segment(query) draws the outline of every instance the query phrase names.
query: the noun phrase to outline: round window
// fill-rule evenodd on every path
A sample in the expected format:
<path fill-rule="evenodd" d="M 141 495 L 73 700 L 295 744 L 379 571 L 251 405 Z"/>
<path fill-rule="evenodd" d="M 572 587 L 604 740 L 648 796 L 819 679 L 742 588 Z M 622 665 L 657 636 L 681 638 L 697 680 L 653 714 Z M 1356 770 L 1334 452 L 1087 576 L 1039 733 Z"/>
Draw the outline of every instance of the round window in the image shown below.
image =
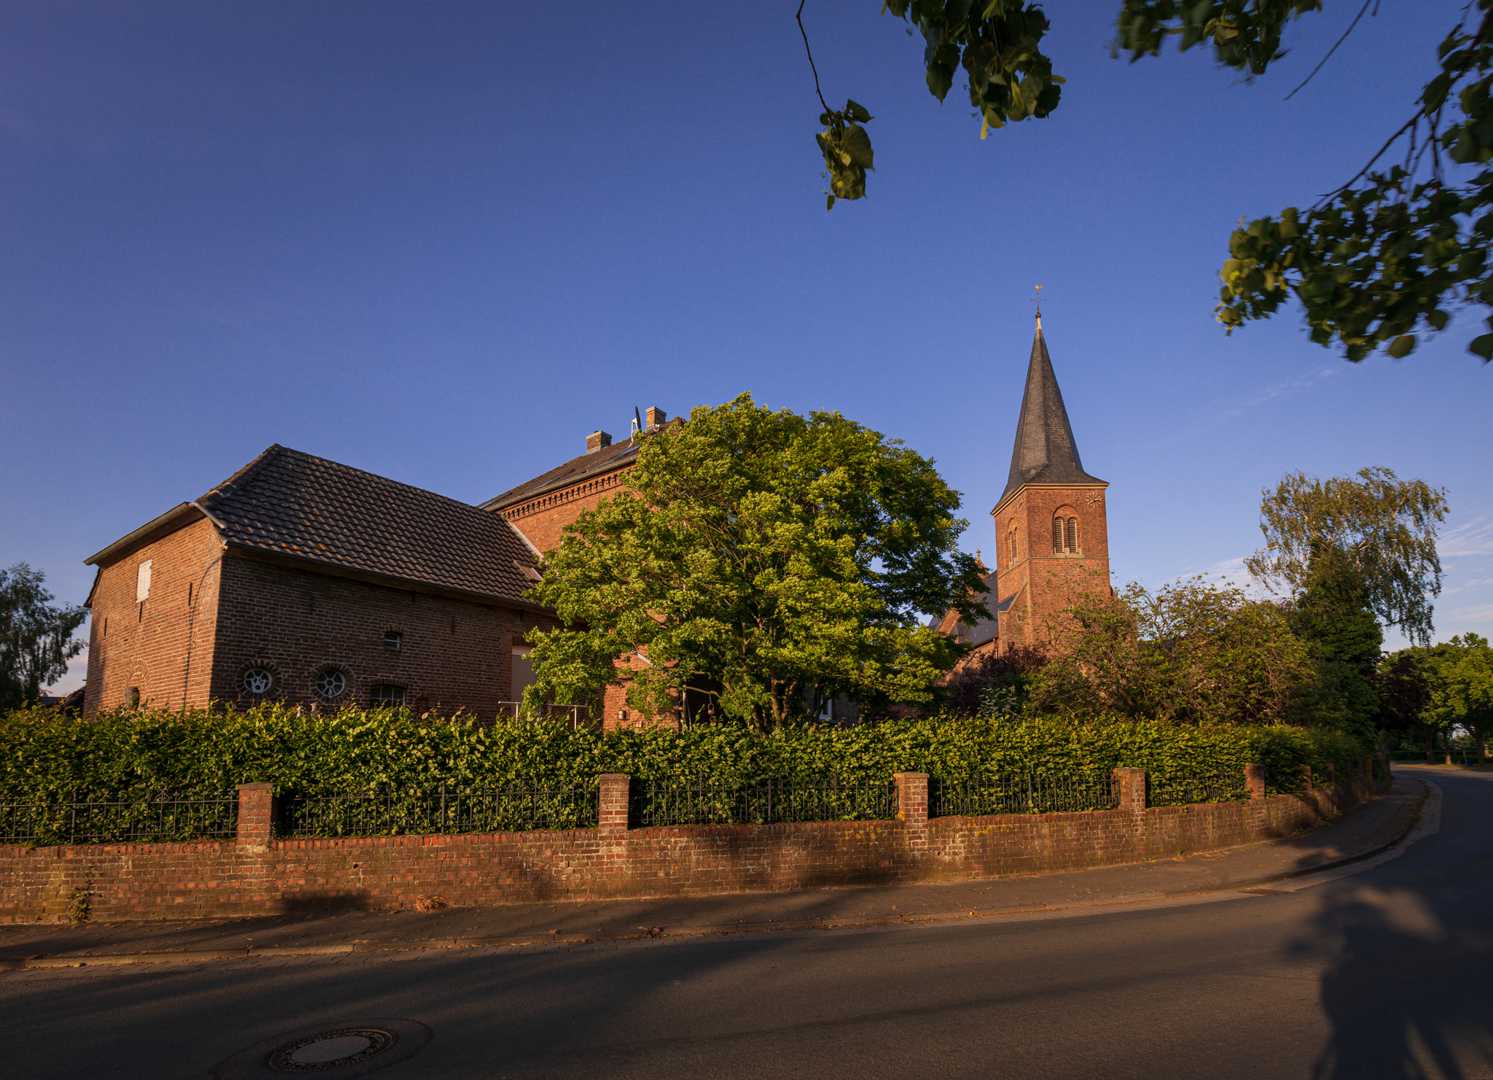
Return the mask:
<path fill-rule="evenodd" d="M 243 677 L 242 684 L 245 692 L 253 696 L 263 696 L 269 693 L 273 686 L 274 681 L 272 672 L 268 669 L 263 667 L 254 667 L 246 670 Z"/>
<path fill-rule="evenodd" d="M 347 677 L 342 670 L 335 668 L 325 668 L 318 673 L 315 683 L 315 689 L 318 697 L 325 701 L 333 701 L 343 696 L 347 689 Z"/>

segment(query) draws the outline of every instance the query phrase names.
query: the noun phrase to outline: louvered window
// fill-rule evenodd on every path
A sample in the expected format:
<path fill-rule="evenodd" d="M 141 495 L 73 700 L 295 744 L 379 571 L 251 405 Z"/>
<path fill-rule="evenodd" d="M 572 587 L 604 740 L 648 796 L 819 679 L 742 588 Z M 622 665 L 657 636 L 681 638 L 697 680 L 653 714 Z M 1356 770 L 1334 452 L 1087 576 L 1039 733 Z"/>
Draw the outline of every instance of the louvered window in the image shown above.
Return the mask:
<path fill-rule="evenodd" d="M 1079 553 L 1078 534 L 1078 522 L 1076 517 L 1064 516 L 1054 516 L 1053 521 L 1053 548 L 1054 554 L 1075 554 Z"/>

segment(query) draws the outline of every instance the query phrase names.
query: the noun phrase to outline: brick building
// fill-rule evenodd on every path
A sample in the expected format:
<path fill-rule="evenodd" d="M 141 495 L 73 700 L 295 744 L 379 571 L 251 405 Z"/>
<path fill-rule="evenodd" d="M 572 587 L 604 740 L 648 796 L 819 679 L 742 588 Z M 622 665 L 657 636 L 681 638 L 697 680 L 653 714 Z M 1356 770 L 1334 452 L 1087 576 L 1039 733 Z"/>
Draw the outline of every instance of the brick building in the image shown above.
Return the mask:
<path fill-rule="evenodd" d="M 995 527 L 996 569 L 985 575 L 983 606 L 988 614 L 973 625 L 960 623 L 956 612 L 945 615 L 940 627 L 971 647 L 971 657 L 1022 645 L 1059 650 L 1070 619 L 1064 612 L 1083 596 L 1106 596 L 1111 594 L 1106 505 L 1107 484 L 1084 470 L 1048 350 L 1038 313 L 1006 486 L 991 513 Z"/>
<path fill-rule="evenodd" d="M 517 696 L 528 673 L 521 637 L 546 615 L 522 596 L 538 575 L 538 553 L 503 518 L 458 501 L 284 447 L 274 446 L 200 498 L 174 507 L 86 560 L 99 568 L 88 601 L 92 612 L 85 713 L 128 704 L 191 708 L 215 699 L 247 703 L 267 698 L 302 703 L 408 704 L 418 708 L 467 709 L 489 717 Z"/>
<path fill-rule="evenodd" d="M 584 453 L 477 506 L 275 445 L 207 494 L 169 510 L 86 560 L 99 568 L 89 599 L 92 621 L 85 712 L 132 703 L 172 707 L 272 698 L 300 703 L 400 703 L 492 715 L 517 698 L 531 677 L 525 633 L 554 621 L 523 596 L 539 575 L 542 559 L 582 512 L 617 494 L 641 447 L 639 437 L 616 443 L 602 430 L 586 436 Z M 1062 632 L 1065 610 L 1079 595 L 1109 590 L 1105 483 L 1083 470 L 1038 316 L 1007 484 L 993 511 L 997 542 L 996 569 L 985 576 L 984 618 L 969 626 L 951 612 L 940 625 L 979 654 L 1017 644 L 1050 645 Z M 618 660 L 618 680 L 601 703 L 604 726 L 639 722 L 625 703 L 626 672 L 647 656 Z M 655 405 L 633 421 L 637 437 L 674 423 Z"/>

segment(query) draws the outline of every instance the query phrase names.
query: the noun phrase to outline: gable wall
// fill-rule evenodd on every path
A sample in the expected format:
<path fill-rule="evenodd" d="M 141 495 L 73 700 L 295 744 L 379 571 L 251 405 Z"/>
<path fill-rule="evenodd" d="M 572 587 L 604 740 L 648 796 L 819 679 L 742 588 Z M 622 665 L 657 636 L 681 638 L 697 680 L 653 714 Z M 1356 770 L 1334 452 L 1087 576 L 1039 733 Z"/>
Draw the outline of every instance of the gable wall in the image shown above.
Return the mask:
<path fill-rule="evenodd" d="M 111 564 L 101 567 L 92 600 L 85 715 L 126 704 L 129 688 L 138 688 L 142 705 L 167 708 L 193 707 L 207 704 L 215 639 L 222 545 L 213 523 L 203 518 L 139 548 Z M 149 598 L 137 603 L 137 570 L 144 560 L 152 562 Z"/>
<path fill-rule="evenodd" d="M 571 524 L 585 511 L 616 495 L 620 491 L 627 466 L 613 472 L 588 479 L 577 484 L 551 492 L 498 511 L 511 523 L 542 553 L 546 553 L 558 545 L 566 527 Z"/>

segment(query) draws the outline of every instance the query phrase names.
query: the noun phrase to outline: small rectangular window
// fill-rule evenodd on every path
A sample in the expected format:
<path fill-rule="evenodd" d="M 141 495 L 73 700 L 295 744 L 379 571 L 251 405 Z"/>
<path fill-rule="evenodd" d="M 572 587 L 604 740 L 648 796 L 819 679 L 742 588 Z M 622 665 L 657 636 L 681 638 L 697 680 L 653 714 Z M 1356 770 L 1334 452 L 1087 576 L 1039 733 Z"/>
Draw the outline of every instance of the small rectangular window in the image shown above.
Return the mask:
<path fill-rule="evenodd" d="M 125 703 L 127 707 L 134 708 L 140 706 L 140 688 L 131 686 L 127 690 Z"/>
<path fill-rule="evenodd" d="M 402 632 L 390 630 L 386 632 L 383 639 L 384 649 L 391 651 L 399 651 L 402 647 Z"/>
<path fill-rule="evenodd" d="M 137 566 L 137 602 L 143 602 L 148 599 L 150 591 L 152 575 L 152 560 L 146 559 Z"/>
<path fill-rule="evenodd" d="M 369 699 L 371 707 L 398 707 L 406 704 L 407 696 L 406 688 L 400 685 L 383 683 L 370 686 Z"/>

